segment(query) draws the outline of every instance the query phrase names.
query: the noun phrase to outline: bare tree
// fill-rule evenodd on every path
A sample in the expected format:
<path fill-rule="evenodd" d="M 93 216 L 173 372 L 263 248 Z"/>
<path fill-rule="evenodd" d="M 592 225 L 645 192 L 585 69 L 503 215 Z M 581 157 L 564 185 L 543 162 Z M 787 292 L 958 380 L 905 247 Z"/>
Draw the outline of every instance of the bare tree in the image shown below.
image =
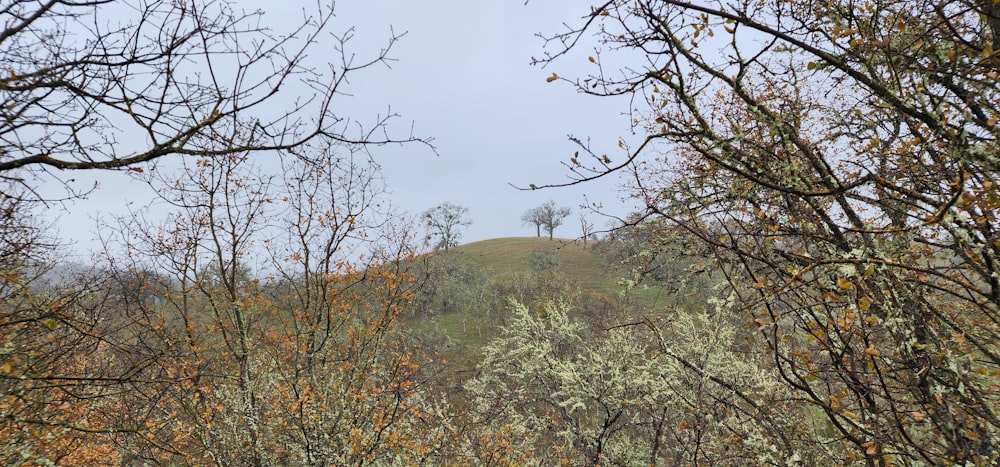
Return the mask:
<path fill-rule="evenodd" d="M 521 218 L 523 225 L 533 224 L 536 228 L 536 237 L 541 237 L 541 229 L 544 222 L 542 217 L 540 208 L 536 207 L 528 210 L 523 214 Z"/>
<path fill-rule="evenodd" d="M 27 185 L 42 173 L 57 177 L 51 169 L 143 169 L 137 165 L 171 155 L 210 157 L 274 150 L 290 151 L 318 137 L 350 144 L 414 141 L 414 136 L 390 137 L 380 129 L 393 115 L 377 116 L 371 125 L 361 125 L 336 111 L 334 101 L 351 75 L 384 62 L 400 35 L 392 33 L 382 50 L 364 59 L 348 50 L 351 30 L 338 34 L 330 30 L 334 3 L 303 11 L 299 24 L 281 33 L 263 26 L 263 12 L 245 12 L 234 1 L 89 1 L 48 0 L 37 2 L 5 2 L 0 12 L 0 62 L 6 67 L 0 79 L 0 178 Z M 308 52 L 322 40 L 329 63 L 317 63 Z"/>
<path fill-rule="evenodd" d="M 543 227 L 548 234 L 550 240 L 553 239 L 553 235 L 554 229 L 562 225 L 565 219 L 571 212 L 570 208 L 557 206 L 554 200 L 550 200 L 544 204 L 526 211 L 522 217 L 522 221 L 536 225 L 537 236 L 539 236 Z"/>
<path fill-rule="evenodd" d="M 587 242 L 590 237 L 594 235 L 594 224 L 588 221 L 585 215 L 581 213 L 579 218 L 581 227 L 583 246 L 585 249 L 587 246 Z"/>
<path fill-rule="evenodd" d="M 424 212 L 421 219 L 428 230 L 428 239 L 438 238 L 434 248 L 447 250 L 452 246 L 456 246 L 461 235 L 459 228 L 471 225 L 472 221 L 469 217 L 468 208 L 446 202 Z"/>

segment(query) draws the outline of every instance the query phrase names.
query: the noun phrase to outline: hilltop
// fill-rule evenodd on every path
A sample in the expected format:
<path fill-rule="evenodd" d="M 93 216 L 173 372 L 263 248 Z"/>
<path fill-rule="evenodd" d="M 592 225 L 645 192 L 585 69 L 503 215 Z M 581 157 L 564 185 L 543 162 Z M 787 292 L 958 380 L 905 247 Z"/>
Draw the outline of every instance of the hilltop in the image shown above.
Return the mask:
<path fill-rule="evenodd" d="M 582 287 L 608 292 L 617 287 L 617 281 L 608 279 L 603 267 L 601 255 L 592 248 L 597 242 L 588 242 L 586 250 L 580 240 L 557 238 L 553 239 L 532 237 L 507 237 L 474 242 L 452 248 L 447 255 L 454 257 L 460 257 L 478 266 L 491 268 L 497 275 L 513 274 L 530 269 L 532 255 L 538 252 L 551 253 L 559 261 L 554 271 Z"/>
<path fill-rule="evenodd" d="M 601 252 L 596 248 L 598 241 L 588 241 L 586 248 L 580 239 L 525 237 L 506 237 L 473 242 L 452 248 L 444 258 L 457 257 L 481 267 L 489 267 L 498 276 L 515 274 L 530 270 L 532 255 L 538 252 L 550 253 L 559 261 L 553 272 L 579 288 L 592 290 L 611 298 L 624 294 L 624 287 L 621 283 L 623 272 L 610 269 L 606 264 Z M 657 288 L 632 290 L 630 294 L 646 308 L 653 308 L 663 304 L 662 291 Z"/>

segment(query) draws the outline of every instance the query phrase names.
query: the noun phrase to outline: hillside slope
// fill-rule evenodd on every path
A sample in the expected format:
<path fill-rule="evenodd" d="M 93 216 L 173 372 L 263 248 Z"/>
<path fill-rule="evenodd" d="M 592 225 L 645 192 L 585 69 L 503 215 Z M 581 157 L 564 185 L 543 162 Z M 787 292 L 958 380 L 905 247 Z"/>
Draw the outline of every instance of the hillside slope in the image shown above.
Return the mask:
<path fill-rule="evenodd" d="M 498 275 L 517 273 L 531 268 L 531 256 L 537 252 L 551 253 L 559 260 L 555 271 L 583 287 L 594 288 L 605 283 L 601 256 L 592 250 L 593 242 L 588 243 L 587 249 L 583 248 L 582 242 L 568 239 L 553 239 L 529 237 L 510 237 L 485 240 L 462 245 L 453 249 L 448 254 L 462 256 L 471 263 L 490 268 Z"/>
<path fill-rule="evenodd" d="M 497 275 L 514 274 L 531 269 L 531 256 L 536 252 L 550 252 L 559 260 L 554 272 L 583 289 L 590 289 L 610 297 L 620 296 L 624 290 L 620 280 L 623 275 L 622 271 L 608 270 L 600 252 L 594 248 L 597 242 L 588 242 L 585 249 L 581 240 L 559 238 L 553 239 L 530 237 L 510 237 L 478 241 L 453 248 L 448 254 L 460 256 L 476 265 L 491 268 Z M 631 290 L 629 294 L 645 308 L 655 308 L 663 304 L 663 292 L 659 287 Z"/>

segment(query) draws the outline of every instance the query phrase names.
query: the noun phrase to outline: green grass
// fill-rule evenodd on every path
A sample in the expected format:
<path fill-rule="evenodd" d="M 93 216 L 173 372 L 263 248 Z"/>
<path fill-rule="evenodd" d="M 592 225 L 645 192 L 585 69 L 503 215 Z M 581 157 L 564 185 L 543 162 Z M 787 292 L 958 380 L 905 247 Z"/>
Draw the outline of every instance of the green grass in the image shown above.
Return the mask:
<path fill-rule="evenodd" d="M 536 251 L 551 251 L 559 260 L 559 266 L 554 272 L 583 289 L 588 289 L 601 293 L 608 297 L 619 297 L 625 288 L 620 284 L 621 272 L 607 270 L 603 264 L 603 257 L 593 248 L 596 242 L 588 242 L 586 249 L 580 240 L 527 237 L 512 237 L 479 241 L 452 248 L 447 254 L 459 256 L 477 265 L 491 268 L 499 276 L 527 271 L 531 266 L 531 256 Z M 630 291 L 631 298 L 642 307 L 648 310 L 653 310 L 662 307 L 665 302 L 660 288 L 637 288 Z"/>
<path fill-rule="evenodd" d="M 450 250 L 448 255 L 461 255 L 467 260 L 480 266 L 490 267 L 499 275 L 516 273 L 530 269 L 531 256 L 536 251 L 546 251 L 554 253 L 559 259 L 560 265 L 556 270 L 568 279 L 584 284 L 593 283 L 597 272 L 601 270 L 601 258 L 590 248 L 594 243 L 588 243 L 588 248 L 584 249 L 581 242 L 565 239 L 553 239 L 528 237 L 488 239 L 487 240 L 461 245 Z"/>

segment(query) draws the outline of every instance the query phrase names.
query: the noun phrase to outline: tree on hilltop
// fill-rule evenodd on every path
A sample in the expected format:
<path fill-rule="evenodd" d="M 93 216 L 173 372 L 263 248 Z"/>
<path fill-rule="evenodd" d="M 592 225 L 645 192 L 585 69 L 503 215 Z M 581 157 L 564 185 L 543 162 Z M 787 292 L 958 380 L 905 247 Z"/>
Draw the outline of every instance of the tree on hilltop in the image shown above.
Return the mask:
<path fill-rule="evenodd" d="M 424 225 L 428 228 L 427 239 L 438 239 L 434 244 L 435 249 L 442 249 L 447 252 L 450 247 L 457 245 L 461 235 L 459 228 L 471 225 L 472 221 L 469 216 L 467 207 L 456 205 L 449 202 L 445 202 L 424 212 L 421 217 Z"/>
<path fill-rule="evenodd" d="M 553 235 L 554 229 L 562 225 L 565 219 L 571 212 L 570 208 L 557 206 L 554 200 L 550 200 L 542 205 L 528 210 L 522 215 L 522 222 L 525 224 L 533 224 L 536 228 L 536 236 L 540 238 L 543 227 L 548 234 L 550 240 L 553 239 Z"/>

